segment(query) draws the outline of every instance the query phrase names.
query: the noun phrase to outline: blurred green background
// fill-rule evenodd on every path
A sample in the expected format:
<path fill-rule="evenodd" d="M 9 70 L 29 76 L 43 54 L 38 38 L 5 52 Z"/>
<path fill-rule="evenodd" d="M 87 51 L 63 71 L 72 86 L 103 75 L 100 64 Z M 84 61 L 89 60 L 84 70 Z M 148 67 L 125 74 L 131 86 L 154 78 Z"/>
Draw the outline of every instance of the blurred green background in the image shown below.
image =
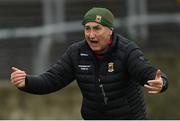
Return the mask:
<path fill-rule="evenodd" d="M 115 14 L 115 31 L 137 43 L 142 49 L 146 57 L 155 65 L 168 75 L 169 83 L 169 88 L 165 93 L 154 95 L 150 95 L 145 91 L 145 101 L 147 105 L 148 113 L 150 119 L 163 120 L 169 120 L 180 119 L 180 98 L 178 94 L 180 86 L 180 53 L 180 1 L 178 0 L 72 0 L 0 0 L 0 110 L 0 119 L 12 119 L 16 120 L 23 119 L 27 119 L 31 120 L 36 119 L 48 120 L 55 119 L 62 119 L 66 120 L 75 119 L 82 119 L 80 113 L 82 97 L 79 89 L 75 81 L 71 84 L 60 91 L 46 95 L 34 95 L 22 92 L 11 85 L 9 80 L 11 72 L 11 67 L 15 66 L 25 71 L 29 74 L 38 74 L 44 71 L 57 61 L 70 44 L 84 39 L 83 30 L 81 23 L 83 16 L 87 10 L 94 6 L 107 7 Z"/>

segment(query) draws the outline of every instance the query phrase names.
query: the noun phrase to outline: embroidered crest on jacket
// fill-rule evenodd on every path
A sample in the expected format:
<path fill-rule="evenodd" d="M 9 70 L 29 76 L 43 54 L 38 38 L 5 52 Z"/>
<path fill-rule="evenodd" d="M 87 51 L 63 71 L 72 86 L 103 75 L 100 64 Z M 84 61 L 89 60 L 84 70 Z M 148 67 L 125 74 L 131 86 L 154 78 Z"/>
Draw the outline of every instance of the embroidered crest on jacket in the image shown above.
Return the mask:
<path fill-rule="evenodd" d="M 113 72 L 114 70 L 114 64 L 115 63 L 111 62 L 109 63 L 108 64 L 108 72 Z"/>

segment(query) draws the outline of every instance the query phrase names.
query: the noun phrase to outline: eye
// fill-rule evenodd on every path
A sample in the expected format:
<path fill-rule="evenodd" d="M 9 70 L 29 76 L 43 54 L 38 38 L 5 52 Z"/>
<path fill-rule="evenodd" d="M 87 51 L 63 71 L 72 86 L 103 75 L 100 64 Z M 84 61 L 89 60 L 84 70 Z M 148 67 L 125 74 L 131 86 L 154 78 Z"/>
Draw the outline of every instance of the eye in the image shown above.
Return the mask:
<path fill-rule="evenodd" d="M 90 27 L 85 26 L 85 28 L 83 28 L 87 31 L 90 30 Z"/>

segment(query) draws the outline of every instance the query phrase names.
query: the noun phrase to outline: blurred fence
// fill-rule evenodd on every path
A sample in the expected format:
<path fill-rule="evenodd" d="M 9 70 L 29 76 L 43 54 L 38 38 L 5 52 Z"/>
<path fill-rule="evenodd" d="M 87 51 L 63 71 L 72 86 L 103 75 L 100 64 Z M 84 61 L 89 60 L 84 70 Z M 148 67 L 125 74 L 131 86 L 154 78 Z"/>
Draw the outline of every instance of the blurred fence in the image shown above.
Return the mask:
<path fill-rule="evenodd" d="M 113 12 L 116 18 L 115 24 L 116 26 L 115 30 L 125 36 L 135 41 L 146 51 L 156 50 L 159 51 L 177 52 L 179 50 L 180 36 L 179 34 L 180 30 L 180 4 L 178 0 L 135 0 L 100 0 L 96 1 L 90 0 L 79 0 L 75 1 L 65 0 L 25 0 L 27 1 L 19 0 L 0 0 L 0 55 L 1 59 L 0 66 L 5 70 L 0 72 L 0 79 L 8 79 L 10 67 L 14 65 L 24 69 L 29 72 L 35 74 L 40 73 L 48 68 L 53 63 L 54 63 L 70 44 L 83 39 L 83 28 L 81 24 L 81 21 L 85 12 L 91 7 L 96 6 L 107 7 Z"/>
<path fill-rule="evenodd" d="M 81 25 L 81 21 L 86 11 L 92 7 L 97 6 L 109 8 L 114 14 L 116 18 L 115 23 L 115 31 L 120 33 L 124 36 L 136 42 L 150 59 L 156 65 L 166 72 L 170 78 L 170 87 L 168 93 L 159 97 L 159 95 L 154 97 L 147 95 L 147 99 L 150 115 L 154 119 L 176 119 L 180 118 L 180 114 L 174 110 L 179 104 L 180 100 L 176 95 L 180 86 L 179 84 L 180 80 L 179 75 L 180 61 L 179 47 L 180 41 L 180 0 L 74 0 L 76 1 L 68 0 L 0 0 L 0 59 L 1 57 L 0 66 L 1 67 L 0 74 L 0 87 L 5 84 L 1 82 L 7 82 L 11 72 L 11 67 L 14 66 L 24 70 L 30 74 L 37 74 L 42 72 L 45 70 L 59 58 L 69 45 L 77 41 L 81 41 L 83 38 L 83 26 Z M 65 111 L 64 117 L 58 114 L 53 114 L 48 118 L 48 111 L 43 113 L 40 109 L 45 106 L 46 102 L 50 97 L 52 102 L 47 108 L 50 109 L 53 102 L 57 105 L 64 106 L 66 101 L 75 101 L 75 105 L 72 110 L 77 110 L 78 113 L 80 101 L 80 95 L 77 89 L 68 88 L 69 90 L 62 94 L 57 93 L 52 96 L 39 97 L 27 95 L 23 93 L 15 92 L 14 91 L 8 82 L 9 86 L 0 88 L 0 96 L 2 96 L 1 102 L 6 110 L 0 111 L 0 119 L 8 119 L 4 117 L 11 115 L 10 119 L 54 119 L 74 119 L 78 119 L 81 117 L 72 111 L 72 115 L 67 114 L 70 110 Z M 24 100 L 28 105 L 32 102 L 35 107 L 37 102 L 29 101 L 32 97 L 37 100 L 44 99 L 38 102 L 45 103 L 38 109 L 30 109 L 31 106 L 24 109 L 25 104 L 21 107 L 14 107 L 10 108 L 11 106 L 16 105 L 21 106 L 20 99 Z M 30 110 L 37 111 L 36 113 L 22 115 L 22 113 Z M 62 109 L 56 108 L 52 108 L 53 112 L 63 112 Z M 66 95 L 73 96 L 78 96 L 78 100 L 74 100 L 74 98 L 66 98 Z M 56 102 L 62 99 L 62 97 L 67 99 L 63 102 L 60 101 L 61 105 Z M 6 94 L 7 94 L 10 100 L 6 102 Z M 53 101 L 54 97 L 57 97 L 57 101 Z M 172 105 L 171 98 L 175 102 Z M 12 98 L 16 103 L 11 102 Z M 160 100 L 160 103 L 155 101 Z M 11 111 L 8 115 L 9 109 Z M 42 112 L 44 115 L 40 116 Z M 13 104 L 9 107 L 7 106 Z"/>

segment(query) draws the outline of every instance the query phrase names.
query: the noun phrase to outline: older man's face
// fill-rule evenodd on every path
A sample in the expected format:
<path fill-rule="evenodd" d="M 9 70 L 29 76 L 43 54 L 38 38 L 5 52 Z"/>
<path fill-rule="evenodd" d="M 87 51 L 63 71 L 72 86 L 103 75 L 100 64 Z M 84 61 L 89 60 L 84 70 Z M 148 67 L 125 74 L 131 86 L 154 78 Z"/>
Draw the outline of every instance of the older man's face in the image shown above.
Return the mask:
<path fill-rule="evenodd" d="M 85 38 L 86 40 L 91 49 L 97 54 L 101 54 L 105 53 L 108 49 L 109 45 L 110 38 L 111 40 L 112 31 L 111 29 L 107 27 L 102 25 L 95 22 L 87 22 L 89 23 L 85 24 L 85 30 L 84 28 Z"/>

